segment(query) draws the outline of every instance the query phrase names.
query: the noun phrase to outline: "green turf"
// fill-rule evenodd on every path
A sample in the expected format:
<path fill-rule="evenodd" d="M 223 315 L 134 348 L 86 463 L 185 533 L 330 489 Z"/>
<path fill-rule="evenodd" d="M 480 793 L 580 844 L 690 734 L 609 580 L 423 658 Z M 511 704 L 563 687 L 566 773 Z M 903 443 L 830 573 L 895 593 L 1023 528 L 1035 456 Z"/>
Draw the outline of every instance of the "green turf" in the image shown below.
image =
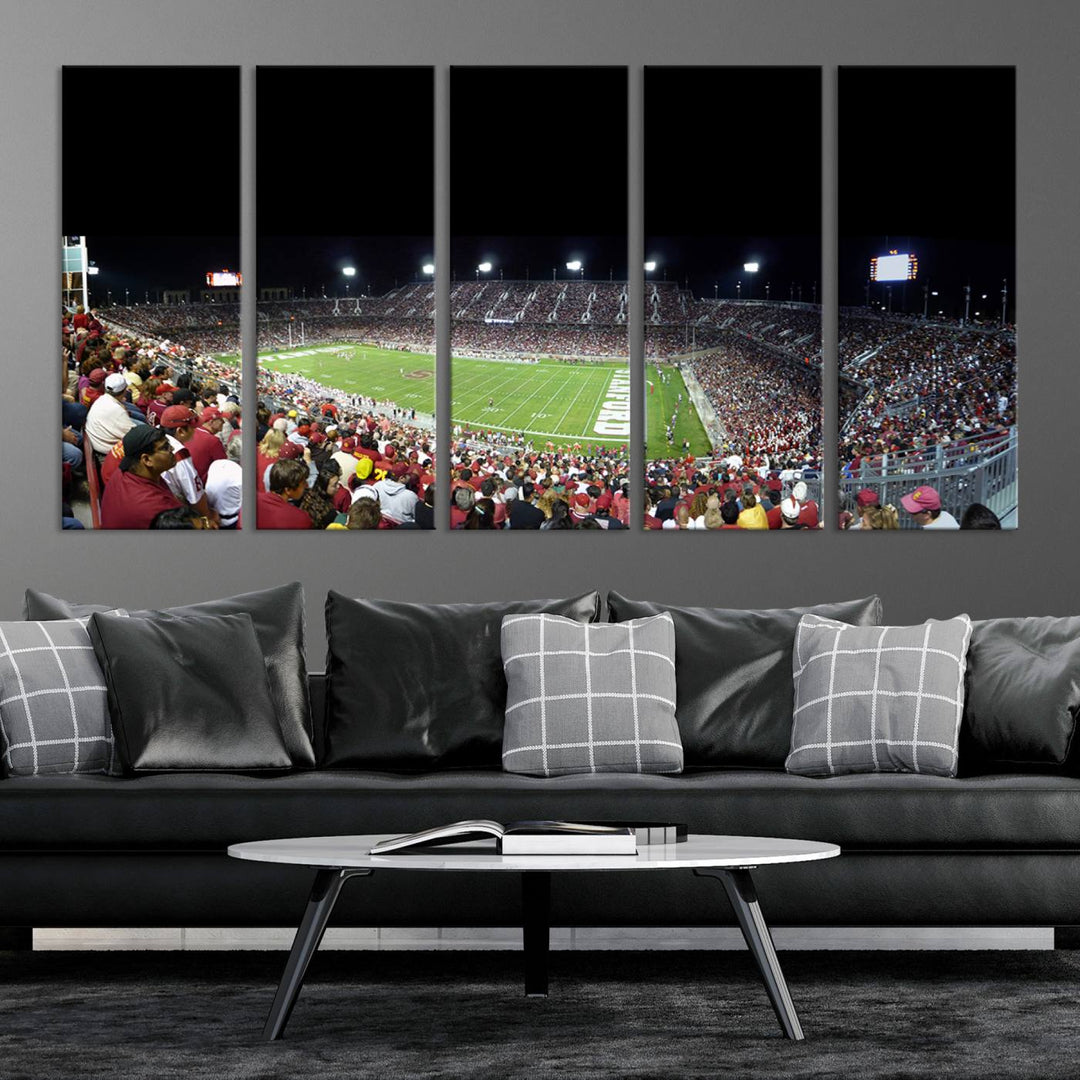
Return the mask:
<path fill-rule="evenodd" d="M 267 350 L 260 352 L 258 360 L 260 368 L 286 373 L 297 373 L 329 387 L 393 402 L 402 408 L 415 408 L 418 412 L 433 414 L 435 409 L 435 358 L 430 355 L 382 349 L 364 345 L 335 344 L 303 347 L 287 350 Z M 343 352 L 347 355 L 337 357 L 336 352 Z"/>
<path fill-rule="evenodd" d="M 628 388 L 629 378 L 614 378 L 628 369 L 625 362 L 615 361 L 578 365 L 555 361 L 524 364 L 454 356 L 452 363 L 452 422 L 457 425 L 494 430 L 517 436 L 523 432 L 539 446 L 550 442 L 618 446 L 629 442 L 629 435 L 596 432 L 598 417 L 614 381 Z M 329 387 L 386 400 L 432 414 L 435 406 L 434 357 L 357 345 L 326 345 L 260 352 L 259 367 L 285 372 L 296 372 Z M 235 363 L 235 356 L 218 357 L 225 363 Z M 348 350 L 347 358 L 333 355 L 337 350 Z M 428 377 L 416 377 L 417 372 L 428 372 Z"/>
<path fill-rule="evenodd" d="M 620 446 L 629 442 L 629 430 L 622 434 L 597 433 L 596 427 L 599 414 L 614 380 L 629 388 L 629 378 L 615 380 L 616 374 L 629 372 L 626 363 L 617 361 L 577 365 L 556 361 L 543 361 L 533 364 L 491 361 L 454 356 L 452 364 L 452 420 L 455 425 L 466 425 L 518 435 L 523 432 L 540 448 L 550 441 L 558 445 L 570 440 L 585 445 Z"/>
<path fill-rule="evenodd" d="M 690 401 L 682 375 L 676 367 L 669 365 L 661 366 L 670 379 L 666 384 L 660 380 L 658 365 L 650 363 L 646 365 L 647 460 L 665 459 L 676 453 L 681 453 L 684 439 L 690 439 L 690 452 L 696 456 L 708 456 L 712 448 L 696 409 Z M 679 392 L 683 397 L 675 430 L 675 442 L 669 446 L 666 437 L 666 424 L 675 409 Z M 650 381 L 655 388 L 654 392 L 647 393 Z"/>

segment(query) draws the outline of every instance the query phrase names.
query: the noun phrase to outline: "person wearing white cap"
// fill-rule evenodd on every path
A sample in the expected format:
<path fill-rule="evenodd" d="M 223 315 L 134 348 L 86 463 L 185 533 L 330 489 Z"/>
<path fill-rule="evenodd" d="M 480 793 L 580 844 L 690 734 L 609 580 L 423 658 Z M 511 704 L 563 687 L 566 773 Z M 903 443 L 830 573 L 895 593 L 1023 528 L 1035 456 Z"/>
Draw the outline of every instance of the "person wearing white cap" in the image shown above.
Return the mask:
<path fill-rule="evenodd" d="M 93 402 L 88 412 L 84 430 L 95 452 L 103 455 L 109 453 L 112 449 L 136 423 L 123 401 L 128 383 L 122 374 L 115 372 L 105 377 L 104 393 Z"/>
<path fill-rule="evenodd" d="M 784 500 L 781 504 L 782 527 L 796 527 L 815 529 L 819 527 L 819 512 L 816 502 L 808 498 L 808 487 L 804 481 L 800 480 L 794 484 L 790 498 Z"/>

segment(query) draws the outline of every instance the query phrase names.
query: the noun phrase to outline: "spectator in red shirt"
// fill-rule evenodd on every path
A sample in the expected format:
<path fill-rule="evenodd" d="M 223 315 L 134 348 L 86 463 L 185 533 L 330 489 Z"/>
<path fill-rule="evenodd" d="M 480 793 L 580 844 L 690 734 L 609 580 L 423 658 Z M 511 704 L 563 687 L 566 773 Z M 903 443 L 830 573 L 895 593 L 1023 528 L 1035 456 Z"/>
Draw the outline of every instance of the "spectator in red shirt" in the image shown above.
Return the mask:
<path fill-rule="evenodd" d="M 308 485 L 308 468 L 304 461 L 296 459 L 278 460 L 270 469 L 269 477 L 270 491 L 259 490 L 256 498 L 257 526 L 261 529 L 312 529 L 311 517 L 296 505 L 303 497 Z"/>
<path fill-rule="evenodd" d="M 199 426 L 193 427 L 186 440 L 177 432 L 173 433 L 184 442 L 199 476 L 205 486 L 210 465 L 216 460 L 223 460 L 226 456 L 225 448 L 212 427 L 216 425 L 219 432 L 223 424 L 223 419 L 217 408 L 205 409 L 198 419 Z"/>
<path fill-rule="evenodd" d="M 162 511 L 178 508 L 182 505 L 160 477 L 175 465 L 175 458 L 166 434 L 146 425 L 138 425 L 130 430 L 123 438 L 124 455 L 104 491 L 101 509 L 101 527 L 107 529 L 147 529 Z"/>

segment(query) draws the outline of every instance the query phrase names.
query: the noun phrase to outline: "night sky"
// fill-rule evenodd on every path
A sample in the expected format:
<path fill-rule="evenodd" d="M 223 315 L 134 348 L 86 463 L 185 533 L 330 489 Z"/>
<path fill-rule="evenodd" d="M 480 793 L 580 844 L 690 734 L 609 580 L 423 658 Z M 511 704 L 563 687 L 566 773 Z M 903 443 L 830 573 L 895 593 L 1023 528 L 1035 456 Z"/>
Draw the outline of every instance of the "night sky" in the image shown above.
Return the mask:
<path fill-rule="evenodd" d="M 870 258 L 893 249 L 918 255 L 919 275 L 914 283 L 892 285 L 893 310 L 923 311 L 924 283 L 940 295 L 928 298 L 930 314 L 963 315 L 963 285 L 972 285 L 972 317 L 982 303 L 1000 315 L 1002 280 L 1008 279 L 1008 319 L 1013 320 L 1012 301 L 1015 294 L 1015 70 L 1011 68 L 943 67 L 841 68 L 839 72 L 839 148 L 840 303 L 863 306 Z M 872 285 L 872 301 L 885 303 L 884 285 Z"/>
<path fill-rule="evenodd" d="M 769 282 L 771 300 L 788 299 L 802 286 L 802 300 L 811 302 L 815 286 L 820 301 L 821 253 L 821 73 L 818 67 L 647 67 L 645 71 L 645 258 L 659 264 L 650 277 L 687 283 L 695 295 L 763 299 Z M 760 270 L 752 277 L 741 269 L 746 262 L 759 262 Z"/>
<path fill-rule="evenodd" d="M 840 300 L 843 305 L 864 305 L 869 258 L 893 248 L 918 254 L 919 280 L 893 287 L 892 309 L 922 312 L 925 283 L 936 292 L 927 310 L 962 314 L 964 284 L 972 284 L 972 311 L 1000 307 L 1002 280 L 1008 280 L 1010 320 L 1015 289 L 1015 71 L 1010 68 L 840 68 L 839 79 Z M 645 258 L 659 262 L 650 278 L 688 283 L 696 296 L 749 296 L 788 299 L 799 284 L 806 302 L 820 285 L 820 71 L 816 68 L 647 68 L 645 72 Z M 343 265 L 358 268 L 349 289 L 383 293 L 397 283 L 418 279 L 434 248 L 434 78 L 432 68 L 258 68 L 257 73 L 258 280 L 313 295 L 344 293 Z M 63 233 L 88 236 L 90 257 L 102 270 L 91 282 L 94 301 L 139 299 L 165 288 L 201 289 L 206 271 L 239 264 L 240 78 L 236 67 L 63 68 Z M 455 280 L 468 280 L 482 260 L 494 263 L 491 276 L 565 279 L 567 260 L 582 259 L 586 279 L 627 278 L 627 73 L 625 68 L 453 68 L 451 72 L 451 262 Z M 148 154 L 104 155 L 85 135 L 115 115 L 146 138 Z M 164 156 L 154 149 L 168 132 L 168 116 L 201 114 L 198 143 Z M 748 260 L 762 264 L 753 280 L 741 268 Z M 872 300 L 885 302 L 884 286 L 873 287 Z"/>
<path fill-rule="evenodd" d="M 581 260 L 585 279 L 627 279 L 628 75 L 626 67 L 452 67 L 450 76 L 451 264 L 457 281 L 474 277 L 480 261 L 493 263 L 492 276 L 551 280 L 553 267 L 559 280 L 579 276 L 565 268 L 568 261 Z"/>
<path fill-rule="evenodd" d="M 131 236 L 238 236 L 240 203 L 240 73 L 238 67 L 141 67 L 104 64 L 92 67 L 64 67 L 62 77 L 62 232 L 66 235 Z M 193 122 L 189 133 L 180 138 L 171 116 Z"/>
<path fill-rule="evenodd" d="M 240 243 L 240 79 L 238 67 L 145 67 L 99 65 L 62 69 L 62 232 L 66 235 L 87 237 L 88 257 L 100 270 L 90 281 L 92 303 L 123 302 L 126 288 L 131 302 L 144 302 L 147 292 L 168 288 L 198 289 L 204 285 L 207 270 L 238 267 Z M 170 116 L 200 116 L 197 140 L 176 140 Z M 125 132 L 122 150 L 108 130 L 119 124 Z"/>

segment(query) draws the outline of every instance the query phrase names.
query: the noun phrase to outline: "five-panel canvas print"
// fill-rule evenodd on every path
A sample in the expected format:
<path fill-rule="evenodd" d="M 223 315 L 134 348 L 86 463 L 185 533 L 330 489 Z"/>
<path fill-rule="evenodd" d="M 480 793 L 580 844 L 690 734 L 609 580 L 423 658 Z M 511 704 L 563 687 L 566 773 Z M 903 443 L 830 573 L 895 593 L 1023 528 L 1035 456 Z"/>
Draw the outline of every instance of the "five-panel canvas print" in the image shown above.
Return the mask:
<path fill-rule="evenodd" d="M 436 170 L 436 70 L 431 67 L 258 67 L 242 92 L 239 66 L 62 70 L 62 524 L 65 529 L 462 530 L 832 531 L 1010 529 L 1018 522 L 1015 230 L 1015 69 L 1006 67 L 840 67 L 837 78 L 835 191 L 823 190 L 823 72 L 819 67 L 645 67 L 638 140 L 631 140 L 628 67 L 452 67 L 444 74 L 446 155 Z M 200 139 L 181 160 L 152 154 L 105 160 L 84 135 L 89 116 L 123 116 L 126 130 L 150 131 L 197 110 Z M 255 265 L 241 266 L 241 113 L 254 108 Z M 241 290 L 254 292 L 254 414 L 242 409 Z M 835 200 L 838 279 L 823 280 L 823 200 Z M 436 426 L 436 357 L 448 346 L 446 410 Z M 449 247 L 437 253 L 434 222 L 440 194 L 449 196 Z M 634 439 L 643 438 L 644 477 L 630 470 Z M 633 191 L 642 192 L 640 230 L 629 218 Z M 835 380 L 837 406 L 825 428 L 826 397 Z"/>

